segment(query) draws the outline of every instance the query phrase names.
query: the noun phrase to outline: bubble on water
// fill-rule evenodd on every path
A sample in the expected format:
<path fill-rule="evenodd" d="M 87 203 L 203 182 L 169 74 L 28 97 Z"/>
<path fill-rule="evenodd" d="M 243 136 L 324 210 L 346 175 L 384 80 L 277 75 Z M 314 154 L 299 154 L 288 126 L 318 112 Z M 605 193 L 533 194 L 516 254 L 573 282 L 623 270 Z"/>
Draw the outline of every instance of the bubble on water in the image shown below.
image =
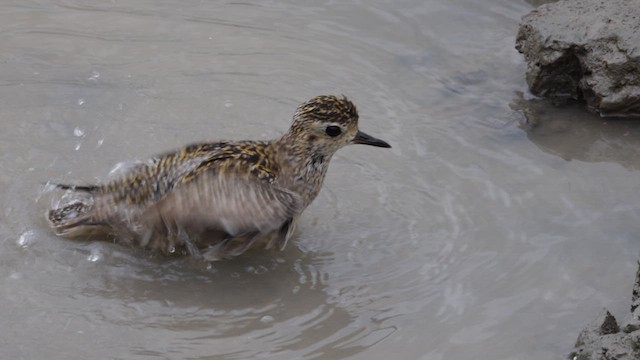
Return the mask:
<path fill-rule="evenodd" d="M 264 315 L 266 316 L 261 317 L 260 322 L 265 323 L 269 323 L 274 321 L 275 320 L 274 317 L 273 317 L 269 315 Z"/>
<path fill-rule="evenodd" d="M 80 98 L 79 100 L 78 98 L 77 104 L 81 106 L 82 105 L 86 102 L 84 98 Z"/>
<path fill-rule="evenodd" d="M 32 244 L 36 238 L 34 230 L 30 230 L 25 232 L 20 235 L 16 242 L 17 245 L 22 248 L 26 248 Z"/>
<path fill-rule="evenodd" d="M 174 245 L 170 245 L 168 248 L 168 252 L 171 254 L 175 253 L 176 251 L 176 247 Z"/>
<path fill-rule="evenodd" d="M 79 143 L 75 146 L 74 150 L 75 148 L 75 151 L 78 151 L 81 147 L 81 143 Z"/>
<path fill-rule="evenodd" d="M 92 252 L 87 258 L 88 261 L 91 262 L 97 262 L 103 259 L 103 257 L 102 253 L 98 252 L 93 252 L 92 250 Z"/>
<path fill-rule="evenodd" d="M 9 276 L 10 279 L 14 280 L 18 280 L 22 278 L 22 274 L 19 272 L 15 272 L 14 270 Z"/>
<path fill-rule="evenodd" d="M 233 106 L 232 102 L 230 101 L 232 100 L 225 100 L 224 107 L 229 108 Z"/>
<path fill-rule="evenodd" d="M 81 137 L 85 135 L 84 131 L 78 127 L 76 127 L 73 131 L 74 136 L 79 137 Z"/>
<path fill-rule="evenodd" d="M 103 260 L 105 256 L 105 249 L 100 243 L 90 244 L 90 252 L 88 256 L 87 257 L 87 261 L 92 262 L 97 262 Z"/>
<path fill-rule="evenodd" d="M 267 272 L 268 270 L 269 269 L 264 266 L 260 265 L 256 267 L 252 266 L 249 266 L 245 268 L 246 272 L 258 275 Z"/>
<path fill-rule="evenodd" d="M 93 81 L 97 80 L 100 76 L 100 73 L 96 71 L 92 71 L 91 77 L 90 75 L 88 78 L 88 80 L 92 80 Z"/>

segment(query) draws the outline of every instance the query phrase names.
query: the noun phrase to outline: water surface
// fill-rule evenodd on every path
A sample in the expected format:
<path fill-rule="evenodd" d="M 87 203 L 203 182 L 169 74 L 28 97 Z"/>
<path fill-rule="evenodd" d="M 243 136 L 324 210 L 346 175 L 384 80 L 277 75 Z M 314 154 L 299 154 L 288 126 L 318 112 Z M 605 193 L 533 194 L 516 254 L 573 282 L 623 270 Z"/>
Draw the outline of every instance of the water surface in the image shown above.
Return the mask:
<path fill-rule="evenodd" d="M 513 48 L 519 18 L 532 8 L 523 0 L 472 0 L 309 2 L 110 1 L 78 0 L 29 1 L 7 0 L 0 5 L 0 186 L 0 293 L 1 358 L 246 359 L 350 358 L 357 359 L 536 359 L 565 357 L 581 329 L 605 306 L 619 316 L 627 312 L 638 253 L 638 125 L 628 121 L 604 121 L 575 107 L 557 108 L 526 100 L 523 59 Z M 48 229 L 43 215 L 52 199 L 42 192 L 44 181 L 91 182 L 103 180 L 118 162 L 141 159 L 191 142 L 212 139 L 272 139 L 287 129 L 296 104 L 318 94 L 347 94 L 359 107 L 361 129 L 394 145 L 391 150 L 352 146 L 335 156 L 322 193 L 302 218 L 297 236 L 285 251 L 252 252 L 232 261 L 207 264 L 190 258 L 170 259 L 108 243 L 75 242 L 57 238 Z"/>

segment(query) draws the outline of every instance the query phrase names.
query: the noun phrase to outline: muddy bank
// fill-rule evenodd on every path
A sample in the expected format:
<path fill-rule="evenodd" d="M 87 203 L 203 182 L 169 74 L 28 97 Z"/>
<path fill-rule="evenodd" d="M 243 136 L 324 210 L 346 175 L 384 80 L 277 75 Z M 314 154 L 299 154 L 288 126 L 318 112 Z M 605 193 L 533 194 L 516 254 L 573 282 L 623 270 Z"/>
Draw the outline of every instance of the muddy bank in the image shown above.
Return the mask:
<path fill-rule="evenodd" d="M 573 0 L 545 4 L 534 10 L 524 17 L 518 31 L 516 42 L 516 49 L 523 54 L 527 63 L 526 81 L 533 95 L 549 98 L 561 102 L 571 99 L 584 101 L 590 110 L 604 116 L 640 116 L 640 39 L 637 35 L 640 31 L 640 7 L 636 1 L 615 0 L 604 3 L 598 0 Z"/>
<path fill-rule="evenodd" d="M 582 331 L 578 337 L 575 347 L 575 351 L 569 355 L 569 359 L 582 360 L 633 360 L 640 359 L 640 262 L 639 268 L 636 274 L 636 279 L 633 289 L 631 311 L 629 315 L 623 319 L 624 325 L 620 326 L 615 317 L 606 309 L 590 324 Z"/>

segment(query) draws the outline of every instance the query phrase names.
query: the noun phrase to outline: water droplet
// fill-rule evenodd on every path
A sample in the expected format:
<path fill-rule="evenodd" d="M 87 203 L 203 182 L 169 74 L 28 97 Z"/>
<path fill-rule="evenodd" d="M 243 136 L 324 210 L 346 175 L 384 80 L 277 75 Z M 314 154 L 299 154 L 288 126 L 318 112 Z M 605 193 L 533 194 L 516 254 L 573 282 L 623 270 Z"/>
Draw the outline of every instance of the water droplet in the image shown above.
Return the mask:
<path fill-rule="evenodd" d="M 83 130 L 78 127 L 76 127 L 73 132 L 74 136 L 79 137 L 85 136 L 83 135 L 85 134 Z"/>
<path fill-rule="evenodd" d="M 81 145 L 79 142 L 75 147 L 75 150 L 78 151 L 80 149 Z"/>
<path fill-rule="evenodd" d="M 44 193 L 52 191 L 58 188 L 57 187 L 54 183 L 48 182 L 44 185 L 44 187 L 42 191 Z"/>
<path fill-rule="evenodd" d="M 104 139 L 100 139 L 99 141 L 98 139 L 97 146 L 98 147 L 99 147 L 103 145 Z"/>
<path fill-rule="evenodd" d="M 80 98 L 80 100 L 79 98 L 77 102 L 80 106 L 82 105 L 86 102 L 84 98 Z"/>
<path fill-rule="evenodd" d="M 96 262 L 100 261 L 104 259 L 104 250 L 102 246 L 98 243 L 94 244 L 92 244 L 90 248 L 90 253 L 87 257 L 88 262 Z"/>
<path fill-rule="evenodd" d="M 137 160 L 133 160 L 131 161 L 127 161 L 121 162 L 116 164 L 109 173 L 108 175 L 111 177 L 120 176 L 127 173 L 132 169 L 139 165 L 145 163 L 142 161 Z"/>
<path fill-rule="evenodd" d="M 35 239 L 35 234 L 33 230 L 29 230 L 21 234 L 19 238 L 17 239 L 16 243 L 19 247 L 23 248 L 27 248 L 28 246 L 32 244 Z"/>
<path fill-rule="evenodd" d="M 273 317 L 269 315 L 264 315 L 260 320 L 260 322 L 265 323 L 269 323 L 274 321 L 275 320 L 274 317 Z"/>
<path fill-rule="evenodd" d="M 92 262 L 96 262 L 101 260 L 102 259 L 102 255 L 97 253 L 91 253 L 87 258 L 88 261 Z"/>
<path fill-rule="evenodd" d="M 168 252 L 172 254 L 176 252 L 176 247 L 174 245 L 170 245 L 168 249 Z"/>
<path fill-rule="evenodd" d="M 297 294 L 300 290 L 300 286 L 295 286 L 292 290 L 292 292 L 293 294 Z"/>
<path fill-rule="evenodd" d="M 92 74 L 89 78 L 88 76 L 88 80 L 92 80 L 93 81 L 97 80 L 100 76 L 100 73 L 96 71 L 92 71 Z"/>

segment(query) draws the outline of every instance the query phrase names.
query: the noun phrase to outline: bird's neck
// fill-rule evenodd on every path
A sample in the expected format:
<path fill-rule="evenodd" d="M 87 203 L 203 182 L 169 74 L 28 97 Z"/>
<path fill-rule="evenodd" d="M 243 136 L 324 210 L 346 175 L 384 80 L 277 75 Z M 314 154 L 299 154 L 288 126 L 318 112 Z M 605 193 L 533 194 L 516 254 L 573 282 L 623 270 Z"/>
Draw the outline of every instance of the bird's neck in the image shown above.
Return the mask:
<path fill-rule="evenodd" d="M 311 147 L 298 143 L 287 138 L 286 135 L 281 138 L 273 141 L 272 146 L 277 147 L 274 153 L 279 154 L 278 164 L 281 164 L 280 175 L 281 184 L 286 187 L 298 193 L 303 197 L 305 208 L 316 197 L 322 186 L 332 154 L 322 154 Z"/>

